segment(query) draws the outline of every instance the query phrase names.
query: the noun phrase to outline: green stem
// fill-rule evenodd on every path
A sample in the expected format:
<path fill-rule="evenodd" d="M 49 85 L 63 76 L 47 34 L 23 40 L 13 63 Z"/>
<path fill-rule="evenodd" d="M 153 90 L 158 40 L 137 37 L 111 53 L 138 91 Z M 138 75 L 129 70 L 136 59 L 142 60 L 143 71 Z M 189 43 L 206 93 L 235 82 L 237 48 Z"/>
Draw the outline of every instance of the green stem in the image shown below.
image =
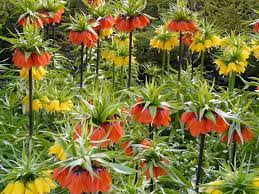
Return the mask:
<path fill-rule="evenodd" d="M 80 88 L 84 87 L 83 86 L 83 78 L 84 64 L 84 45 L 85 44 L 81 43 L 81 57 L 80 72 Z"/>
<path fill-rule="evenodd" d="M 236 74 L 232 72 L 229 76 L 229 80 L 228 84 L 229 92 L 232 93 L 234 89 L 235 85 Z"/>
<path fill-rule="evenodd" d="M 32 143 L 33 127 L 33 83 L 32 68 L 29 71 L 29 111 L 28 115 L 29 119 L 29 128 L 28 126 L 29 132 L 29 149 L 28 153 L 29 157 L 30 157 L 32 149 Z"/>
<path fill-rule="evenodd" d="M 167 70 L 169 74 L 170 71 L 170 51 L 168 51 L 167 54 Z"/>
<path fill-rule="evenodd" d="M 182 61 L 182 33 L 180 30 L 179 41 L 180 41 L 179 46 L 179 54 L 178 69 L 179 67 L 178 74 L 178 82 L 182 81 L 181 80 L 181 76 L 182 64 L 181 65 Z"/>
<path fill-rule="evenodd" d="M 201 53 L 201 79 L 203 79 L 203 75 L 204 65 L 205 53 L 203 50 Z"/>
<path fill-rule="evenodd" d="M 120 85 L 124 84 L 122 83 L 123 81 L 123 66 L 121 66 L 120 73 Z"/>
<path fill-rule="evenodd" d="M 128 77 L 128 83 L 127 85 L 129 89 L 131 86 L 131 78 L 132 74 L 131 76 L 132 66 L 132 56 L 133 40 L 133 32 L 130 32 L 129 41 L 129 62 Z"/>
<path fill-rule="evenodd" d="M 115 89 L 115 64 L 113 64 L 113 78 L 112 76 L 113 89 Z"/>
<path fill-rule="evenodd" d="M 232 146 L 232 159 L 231 164 L 232 162 L 232 168 L 236 167 L 235 166 L 236 152 L 237 145 L 235 141 Z"/>
<path fill-rule="evenodd" d="M 193 55 L 191 51 L 187 51 L 189 52 L 189 62 L 191 66 L 191 80 L 193 80 L 194 74 L 194 66 Z"/>
<path fill-rule="evenodd" d="M 162 78 L 164 78 L 165 72 L 165 68 L 166 56 L 166 52 L 164 51 L 162 51 Z"/>

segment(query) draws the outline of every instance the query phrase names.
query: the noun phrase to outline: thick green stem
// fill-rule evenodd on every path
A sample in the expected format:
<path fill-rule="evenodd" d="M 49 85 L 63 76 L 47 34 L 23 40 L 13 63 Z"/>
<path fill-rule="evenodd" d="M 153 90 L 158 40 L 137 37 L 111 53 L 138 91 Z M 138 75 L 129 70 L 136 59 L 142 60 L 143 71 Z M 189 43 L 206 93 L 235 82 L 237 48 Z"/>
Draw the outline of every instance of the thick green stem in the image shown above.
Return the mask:
<path fill-rule="evenodd" d="M 234 89 L 235 85 L 236 74 L 232 72 L 229 76 L 229 80 L 228 84 L 229 92 L 232 93 Z"/>
<path fill-rule="evenodd" d="M 197 171 L 196 178 L 196 183 L 195 187 L 196 185 L 195 190 L 198 194 L 199 192 L 199 186 L 202 174 L 202 170 L 203 158 L 204 154 L 205 140 L 205 134 L 202 134 L 200 138 L 200 147 L 199 158 Z"/>
<path fill-rule="evenodd" d="M 166 60 L 166 51 L 162 51 L 162 78 L 164 78 L 165 72 L 165 68 L 166 62 L 165 64 Z"/>
<path fill-rule="evenodd" d="M 131 80 L 132 74 L 131 76 L 132 72 L 131 74 L 132 68 L 132 55 L 133 39 L 133 32 L 130 32 L 129 39 L 129 62 L 128 77 L 128 83 L 127 85 L 129 89 L 131 86 Z"/>
<path fill-rule="evenodd" d="M 32 143 L 33 127 L 33 83 L 32 68 L 29 71 L 29 113 L 28 111 L 29 123 L 28 127 L 29 133 L 29 149 L 28 153 L 29 157 L 31 155 L 32 147 Z"/>
<path fill-rule="evenodd" d="M 201 71 L 200 69 L 201 73 L 201 79 L 203 79 L 203 75 L 204 65 L 205 53 L 203 50 L 201 53 Z"/>

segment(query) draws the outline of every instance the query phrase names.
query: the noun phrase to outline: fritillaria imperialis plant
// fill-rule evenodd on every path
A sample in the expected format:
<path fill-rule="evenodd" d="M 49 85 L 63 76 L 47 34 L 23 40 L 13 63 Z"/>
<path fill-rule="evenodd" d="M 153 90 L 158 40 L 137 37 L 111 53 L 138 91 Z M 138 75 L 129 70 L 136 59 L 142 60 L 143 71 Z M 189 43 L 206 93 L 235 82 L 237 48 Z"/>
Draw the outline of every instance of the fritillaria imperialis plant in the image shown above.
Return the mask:
<path fill-rule="evenodd" d="M 41 19 L 44 25 L 47 25 L 47 37 L 49 34 L 49 25 L 52 25 L 52 32 L 53 48 L 55 45 L 55 25 L 60 23 L 65 10 L 65 6 L 66 2 L 62 0 L 40 0 L 40 5 L 37 11 L 37 12 L 41 14 Z"/>
<path fill-rule="evenodd" d="M 112 32 L 112 28 L 115 22 L 115 20 L 112 15 L 113 8 L 110 2 L 110 1 L 101 0 L 96 2 L 85 0 L 83 1 L 87 7 L 90 14 L 93 18 L 93 21 L 97 22 L 97 24 L 94 28 L 94 29 L 98 35 L 99 39 L 97 41 L 97 50 L 96 69 L 96 74 L 98 78 L 100 65 L 101 59 L 101 42 L 100 38 L 108 35 L 109 36 Z"/>
<path fill-rule="evenodd" d="M 128 65 L 129 57 L 129 39 L 127 34 L 123 33 L 117 33 L 113 36 L 113 40 L 112 43 L 108 44 L 104 51 L 102 56 L 107 62 L 111 62 L 113 66 L 113 73 L 112 77 L 113 81 L 113 88 L 115 88 L 116 75 L 116 69 L 120 69 L 119 72 L 120 85 L 123 85 L 123 71 L 126 65 L 127 66 Z M 136 57 L 132 56 L 132 63 L 135 64 L 135 58 Z"/>
<path fill-rule="evenodd" d="M 163 15 L 167 18 L 171 20 L 170 21 L 167 26 L 169 31 L 174 32 L 178 32 L 179 34 L 179 42 L 180 40 L 179 47 L 179 53 L 178 69 L 179 67 L 178 76 L 178 81 L 182 80 L 181 79 L 182 61 L 182 50 L 183 36 L 188 33 L 195 33 L 197 29 L 195 18 L 195 14 L 187 8 L 187 1 L 185 0 L 177 0 L 177 4 L 171 4 L 169 14 L 165 14 Z"/>
<path fill-rule="evenodd" d="M 203 23 L 202 27 L 197 29 L 197 31 L 194 36 L 191 43 L 189 48 L 190 48 L 192 52 L 196 52 L 201 53 L 201 70 L 200 68 L 201 74 L 201 78 L 203 78 L 204 61 L 205 53 L 214 47 L 219 46 L 220 44 L 220 40 L 219 36 L 216 35 L 215 28 L 213 25 Z"/>
<path fill-rule="evenodd" d="M 168 171 L 167 165 L 169 162 L 166 157 L 162 154 L 159 146 L 155 146 L 157 147 L 151 147 L 144 150 L 140 155 L 136 156 L 136 158 L 140 157 L 141 162 L 140 163 L 140 167 L 144 173 L 145 176 L 147 180 L 150 180 L 150 192 L 153 192 L 155 188 L 154 187 L 155 180 L 159 178 L 158 177 L 162 176 L 166 176 Z"/>
<path fill-rule="evenodd" d="M 206 186 L 205 193 L 212 194 L 237 193 L 252 194 L 256 194 L 258 193 L 259 185 L 259 180 L 258 173 L 254 172 L 256 173 L 251 172 L 250 165 L 246 166 L 245 165 L 243 161 L 239 167 L 235 167 L 234 168 L 229 165 L 223 163 L 219 170 L 214 172 L 217 176 L 218 174 L 218 179 L 214 181 L 207 184 Z"/>
<path fill-rule="evenodd" d="M 83 13 L 79 14 L 77 13 L 74 19 L 71 15 L 70 17 L 71 23 L 68 28 L 70 30 L 69 35 L 69 41 L 76 46 L 82 45 L 81 46 L 81 55 L 80 74 L 80 86 L 82 89 L 83 85 L 83 80 L 84 62 L 84 49 L 85 47 L 90 48 L 94 47 L 97 43 L 98 37 L 97 33 L 94 31 L 93 27 L 97 25 L 96 23 L 91 21 L 91 16 L 87 16 Z M 88 56 L 86 56 L 86 65 L 88 62 Z"/>
<path fill-rule="evenodd" d="M 236 74 L 240 74 L 245 72 L 248 63 L 247 59 L 249 58 L 251 50 L 246 43 L 246 37 L 239 35 L 231 34 L 231 35 L 223 39 L 221 43 L 222 48 L 220 53 L 215 61 L 215 62 L 219 69 L 219 74 L 222 74 L 226 76 L 229 76 L 229 90 L 232 91 L 235 85 L 235 82 Z"/>
<path fill-rule="evenodd" d="M 120 13 L 115 22 L 115 28 L 121 32 L 126 32 L 130 34 L 129 37 L 129 62 L 128 79 L 128 83 L 127 85 L 129 89 L 131 86 L 131 74 L 132 58 L 133 38 L 133 31 L 138 29 L 142 29 L 146 27 L 150 22 L 147 15 L 141 12 L 145 9 L 146 5 L 146 0 L 130 0 L 126 1 L 121 0 L 119 3 L 121 13 Z"/>
<path fill-rule="evenodd" d="M 245 93 L 241 94 L 240 93 L 237 97 L 232 99 L 229 103 L 230 107 L 228 107 L 232 110 L 230 115 L 226 115 L 226 116 L 230 122 L 230 126 L 228 130 L 222 135 L 221 142 L 224 142 L 228 144 L 228 146 L 232 148 L 230 154 L 230 156 L 231 164 L 234 165 L 235 157 L 236 159 L 236 154 L 237 144 L 244 145 L 242 144 L 247 143 L 253 140 L 256 134 L 255 132 L 257 127 L 256 123 L 252 122 L 247 118 L 252 118 L 251 111 L 250 113 L 249 106 L 252 102 L 253 103 L 254 98 L 248 98 L 249 94 Z M 237 93 L 232 94 L 237 96 Z"/>
<path fill-rule="evenodd" d="M 23 0 L 19 1 L 12 1 L 15 6 L 19 11 L 21 14 L 18 20 L 18 25 L 21 26 L 26 26 L 27 24 L 31 24 L 38 28 L 42 28 L 44 23 L 43 23 L 42 19 L 42 15 L 38 12 L 37 12 L 39 8 L 40 4 L 38 0 Z"/>
<path fill-rule="evenodd" d="M 13 63 L 19 68 L 24 68 L 29 71 L 29 90 L 28 94 L 29 106 L 28 114 L 29 118 L 29 135 L 31 139 L 33 131 L 33 72 L 32 68 L 38 68 L 47 66 L 50 62 L 51 56 L 46 46 L 47 42 L 43 41 L 43 34 L 39 32 L 39 30 L 33 25 L 27 25 L 23 28 L 24 32 L 22 33 L 18 33 L 18 35 L 12 34 L 15 38 L 10 38 L 0 37 L 3 39 L 13 44 L 13 49 L 15 49 L 13 57 Z M 30 150 L 29 153 L 30 155 Z"/>
<path fill-rule="evenodd" d="M 138 97 L 137 102 L 131 109 L 131 113 L 133 117 L 134 121 L 139 122 L 137 123 L 142 123 L 148 126 L 153 126 L 158 128 L 164 126 L 169 127 L 171 119 L 170 115 L 171 113 L 169 104 L 163 101 L 165 96 L 161 95 L 162 90 L 163 88 L 162 87 L 158 87 L 154 82 L 149 83 L 146 83 L 146 88 L 140 91 L 140 93 Z"/>
<path fill-rule="evenodd" d="M 193 90 L 193 93 L 190 93 L 190 97 L 191 101 L 186 103 L 186 109 L 187 111 L 182 114 L 181 119 L 182 122 L 187 125 L 186 129 L 190 132 L 193 137 L 200 137 L 201 141 L 200 142 L 200 148 L 199 161 L 197 170 L 196 183 L 196 187 L 195 189 L 197 193 L 199 190 L 199 184 L 201 176 L 202 165 L 203 159 L 203 155 L 205 143 L 205 135 L 214 131 L 222 134 L 222 133 L 226 132 L 229 127 L 228 123 L 226 121 L 223 116 L 221 111 L 217 107 L 221 105 L 219 100 L 213 99 L 216 97 L 213 91 L 213 87 L 209 88 L 209 87 L 205 81 L 204 83 L 195 85 L 196 90 Z"/>
<path fill-rule="evenodd" d="M 18 158 L 14 153 L 14 160 L 8 161 L 2 157 L 1 158 L 2 163 L 1 176 L 1 182 L 7 183 L 6 188 L 1 192 L 4 194 L 32 194 L 37 193 L 46 194 L 51 192 L 51 190 L 57 188 L 56 184 L 52 181 L 52 173 L 49 167 L 51 164 L 49 160 L 45 160 L 44 162 L 39 162 L 39 157 L 34 154 L 29 158 L 24 150 L 23 152 L 22 158 Z"/>
<path fill-rule="evenodd" d="M 112 180 L 109 169 L 113 169 L 117 172 L 128 174 L 133 172 L 130 168 L 123 166 L 119 164 L 112 163 L 109 159 L 110 157 L 104 153 L 102 153 L 98 147 L 94 146 L 92 147 L 86 136 L 82 137 L 84 138 L 80 138 L 75 141 L 73 140 L 68 140 L 60 139 L 61 143 L 64 148 L 57 147 L 51 148 L 49 153 L 57 155 L 60 159 L 64 159 L 60 154 L 64 154 L 64 149 L 65 151 L 67 160 L 61 163 L 60 166 L 55 169 L 53 175 L 53 179 L 57 181 L 63 189 L 67 189 L 72 194 L 77 194 L 85 192 L 107 192 L 111 189 L 112 185 Z"/>
<path fill-rule="evenodd" d="M 123 126 L 122 128 L 123 123 L 121 121 L 119 108 L 121 104 L 110 101 L 105 94 L 108 94 L 104 92 L 104 94 L 99 96 L 94 97 L 93 101 L 88 102 L 84 100 L 84 111 L 86 111 L 81 114 L 85 115 L 88 122 L 85 126 L 83 123 L 79 123 L 76 127 L 74 133 L 74 138 L 77 139 L 83 135 L 84 133 L 89 134 L 89 137 L 93 146 L 99 145 L 100 147 L 104 148 L 108 147 L 111 143 L 117 144 L 122 137 L 124 133 Z"/>
<path fill-rule="evenodd" d="M 42 17 L 42 19 L 43 23 L 47 25 L 50 24 L 59 24 L 61 21 L 62 16 L 64 12 L 64 9 L 66 2 L 61 0 L 41 0 L 38 12 L 41 13 Z"/>
<path fill-rule="evenodd" d="M 155 33 L 157 34 L 150 40 L 150 45 L 152 48 L 156 48 L 162 51 L 162 70 L 163 76 L 165 73 L 165 67 L 166 53 L 167 51 L 168 61 L 168 65 L 167 70 L 169 73 L 170 67 L 170 51 L 173 50 L 174 47 L 179 46 L 179 43 L 178 34 L 174 32 L 170 32 L 168 31 L 166 26 L 160 26 L 156 29 Z"/>

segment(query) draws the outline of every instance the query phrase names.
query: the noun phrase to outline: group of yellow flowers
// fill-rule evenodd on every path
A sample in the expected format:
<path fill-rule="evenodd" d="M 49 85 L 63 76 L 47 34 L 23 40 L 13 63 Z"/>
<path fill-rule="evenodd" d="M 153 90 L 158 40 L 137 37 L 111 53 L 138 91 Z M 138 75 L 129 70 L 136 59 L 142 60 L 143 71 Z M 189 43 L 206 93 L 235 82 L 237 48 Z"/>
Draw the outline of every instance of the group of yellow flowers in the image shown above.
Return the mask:
<path fill-rule="evenodd" d="M 47 71 L 42 67 L 36 68 L 37 67 L 32 67 L 32 76 L 33 80 L 35 80 L 39 81 L 40 80 L 46 75 Z M 29 79 L 29 71 L 27 69 L 23 68 L 20 71 L 20 78 Z"/>
<path fill-rule="evenodd" d="M 218 66 L 219 70 L 219 74 L 228 75 L 232 73 L 236 73 L 241 74 L 239 73 L 244 73 L 248 64 L 247 58 L 248 59 L 249 58 L 251 51 L 251 49 L 243 42 L 241 37 L 235 36 L 237 37 L 231 36 L 223 39 L 222 40 L 221 47 L 222 51 L 221 53 L 215 61 L 215 62 Z"/>
<path fill-rule="evenodd" d="M 212 194 L 224 194 L 223 190 L 222 192 L 223 186 L 225 183 L 225 181 L 223 180 L 217 180 L 213 182 L 211 182 L 208 184 L 208 188 L 206 189 L 205 193 Z M 259 187 L 259 178 L 255 178 L 251 181 L 250 186 L 252 188 L 258 189 Z M 232 178 L 231 175 L 227 175 L 230 179 Z M 257 194 L 258 194 L 258 192 L 254 193 Z"/>
<path fill-rule="evenodd" d="M 43 108 L 45 108 L 47 112 L 51 112 L 49 113 L 56 112 L 63 112 L 61 113 L 69 112 L 72 110 L 73 106 L 73 104 L 71 100 L 70 99 L 68 100 L 62 101 L 62 102 L 58 100 L 49 100 L 47 96 L 44 96 L 38 99 L 34 99 L 32 102 L 32 108 L 34 111 L 38 111 Z M 29 97 L 27 94 L 22 100 L 25 113 L 26 112 L 28 112 L 29 108 Z"/>
<path fill-rule="evenodd" d="M 125 66 L 129 64 L 129 38 L 124 36 L 120 36 L 122 37 L 114 37 L 112 47 L 109 49 L 104 50 L 102 54 L 103 59 L 104 59 L 113 63 L 115 66 L 120 67 Z M 135 61 L 135 57 L 133 55 L 132 57 L 132 63 L 136 62 Z"/>
<path fill-rule="evenodd" d="M 21 181 L 11 182 L 8 184 L 2 192 L 1 194 L 43 194 L 50 193 L 51 190 L 56 188 L 57 187 L 51 178 L 52 177 L 39 177 L 32 181 L 28 182 L 25 183 Z"/>
<path fill-rule="evenodd" d="M 190 48 L 192 51 L 193 52 L 205 52 L 207 50 L 220 45 L 221 41 L 219 37 L 213 33 L 211 34 L 208 32 L 202 32 L 200 31 L 195 34 L 192 42 L 190 46 Z"/>
<path fill-rule="evenodd" d="M 156 30 L 155 32 L 156 36 L 152 38 L 150 42 L 150 46 L 153 48 L 159 49 L 163 51 L 167 51 L 167 52 L 171 51 L 174 47 L 179 46 L 179 41 L 178 37 L 179 35 L 177 33 L 169 32 L 166 28 L 165 26 L 159 26 Z"/>
<path fill-rule="evenodd" d="M 220 47 L 221 52 L 216 58 L 215 63 L 218 67 L 220 75 L 228 75 L 232 73 L 244 73 L 248 64 L 247 60 L 252 52 L 257 60 L 259 57 L 259 43 L 258 39 L 252 41 L 252 48 L 248 47 L 245 40 L 240 36 L 231 35 L 227 37 L 222 39 L 218 36 L 216 34 L 213 26 L 208 25 L 198 29 L 191 38 L 191 42 L 189 47 L 192 52 L 197 52 L 199 53 L 204 52 L 214 47 Z M 163 51 L 171 51 L 174 47 L 179 46 L 179 34 L 175 33 L 172 33 L 167 30 L 166 25 L 157 27 L 155 33 L 155 37 L 151 39 L 150 44 L 151 48 L 156 48 Z"/>

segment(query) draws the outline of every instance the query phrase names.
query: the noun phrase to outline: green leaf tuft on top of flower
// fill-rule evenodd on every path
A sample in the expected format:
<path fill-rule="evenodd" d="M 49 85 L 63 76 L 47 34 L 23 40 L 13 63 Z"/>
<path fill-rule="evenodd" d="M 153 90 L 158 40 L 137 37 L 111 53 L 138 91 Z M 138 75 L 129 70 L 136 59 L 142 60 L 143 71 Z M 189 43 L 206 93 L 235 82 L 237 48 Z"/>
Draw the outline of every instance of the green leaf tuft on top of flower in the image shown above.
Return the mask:
<path fill-rule="evenodd" d="M 188 8 L 188 1 L 184 0 L 177 0 L 177 3 L 175 4 L 170 4 L 170 11 L 163 15 L 166 17 L 166 18 L 177 21 L 194 21 L 196 18 L 196 14 L 189 9 Z"/>
<path fill-rule="evenodd" d="M 258 193 L 259 183 L 259 176 L 258 172 L 252 173 L 250 169 L 250 164 L 249 164 L 245 167 L 244 161 L 242 161 L 242 162 L 238 168 L 236 167 L 232 167 L 227 164 L 223 163 L 222 166 L 219 171 L 214 171 L 215 173 L 219 175 L 219 177 L 216 181 L 208 183 L 205 187 L 204 189 L 205 193 L 213 194 L 214 193 L 222 194 L 227 193 L 239 193 L 250 194 L 254 194 Z"/>

